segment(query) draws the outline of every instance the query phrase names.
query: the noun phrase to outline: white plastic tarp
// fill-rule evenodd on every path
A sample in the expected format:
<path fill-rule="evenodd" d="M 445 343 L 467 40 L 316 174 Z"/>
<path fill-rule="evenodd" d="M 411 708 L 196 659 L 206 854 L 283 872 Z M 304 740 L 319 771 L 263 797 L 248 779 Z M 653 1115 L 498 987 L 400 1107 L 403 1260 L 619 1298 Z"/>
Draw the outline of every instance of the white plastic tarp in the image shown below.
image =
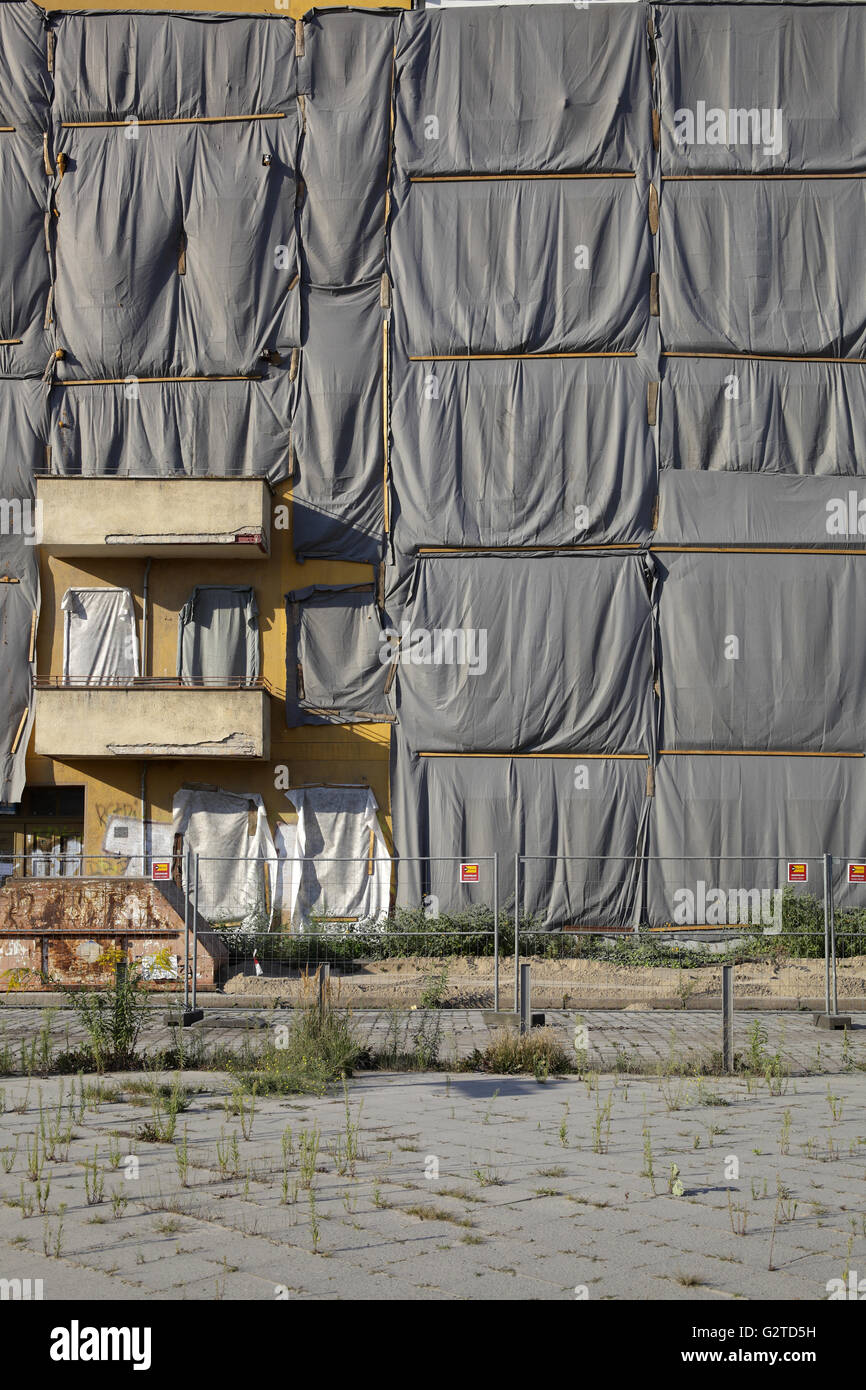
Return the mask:
<path fill-rule="evenodd" d="M 198 890 L 198 913 L 212 923 L 239 924 L 242 930 L 255 931 L 270 930 L 273 910 L 266 861 L 275 861 L 276 851 L 262 797 L 254 793 L 240 795 L 217 788 L 183 787 L 175 795 L 173 803 L 173 836 L 183 835 L 183 881 L 187 892 L 187 854 L 199 855 Z"/>
<path fill-rule="evenodd" d="M 298 813 L 295 852 L 289 868 L 288 907 L 292 926 L 305 931 L 315 922 L 327 928 L 339 927 L 352 928 L 361 923 L 375 923 L 388 912 L 391 877 L 391 857 L 377 819 L 377 801 L 370 788 L 359 786 L 315 786 L 289 790 L 285 794 Z"/>
<path fill-rule="evenodd" d="M 109 683 L 124 683 L 140 675 L 139 649 L 133 600 L 130 590 L 125 588 L 67 589 L 61 606 L 65 615 L 63 679 L 78 683 L 98 685 Z"/>

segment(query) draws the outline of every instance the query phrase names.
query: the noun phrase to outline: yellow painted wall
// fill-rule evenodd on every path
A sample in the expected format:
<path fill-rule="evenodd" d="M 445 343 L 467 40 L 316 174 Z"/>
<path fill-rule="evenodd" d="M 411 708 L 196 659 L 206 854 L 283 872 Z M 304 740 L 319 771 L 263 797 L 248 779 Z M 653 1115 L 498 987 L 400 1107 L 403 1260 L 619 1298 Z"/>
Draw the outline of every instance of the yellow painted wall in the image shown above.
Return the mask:
<path fill-rule="evenodd" d="M 290 785 L 313 782 L 363 782 L 372 786 L 387 826 L 389 725 L 286 728 L 284 703 L 287 635 L 284 596 L 289 590 L 316 583 L 337 584 L 371 580 L 372 567 L 333 561 L 307 561 L 302 567 L 294 558 L 287 530 L 272 530 L 272 556 L 260 562 L 154 559 L 150 568 L 148 653 L 144 655 L 141 629 L 144 559 L 114 558 L 96 559 L 41 556 L 42 603 L 37 638 L 37 670 L 41 675 L 63 673 L 63 596 L 68 588 L 104 585 L 128 587 L 135 598 L 144 674 L 159 676 L 176 675 L 178 614 L 196 584 L 219 583 L 253 585 L 259 606 L 264 678 L 275 692 L 271 713 L 271 757 L 267 763 L 228 759 L 147 761 L 147 817 L 159 821 L 170 821 L 173 793 L 183 782 L 207 782 L 238 792 L 259 792 L 264 798 L 272 827 L 279 821 L 295 818 L 283 791 L 275 787 L 276 770 L 281 764 L 289 768 Z M 106 822 L 111 814 L 139 817 L 141 762 L 124 760 L 62 763 L 30 754 L 27 763 L 27 780 L 32 784 L 61 783 L 85 786 L 85 855 L 99 855 Z M 285 483 L 274 490 L 273 507 L 286 503 L 291 488 Z"/>

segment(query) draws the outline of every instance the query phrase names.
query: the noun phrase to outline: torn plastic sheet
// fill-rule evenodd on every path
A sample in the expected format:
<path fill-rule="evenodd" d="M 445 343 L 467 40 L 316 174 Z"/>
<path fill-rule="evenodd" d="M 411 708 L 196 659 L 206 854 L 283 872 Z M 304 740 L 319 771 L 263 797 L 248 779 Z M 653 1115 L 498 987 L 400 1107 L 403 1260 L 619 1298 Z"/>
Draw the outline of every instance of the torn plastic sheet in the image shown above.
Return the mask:
<path fill-rule="evenodd" d="M 647 327 L 652 264 L 645 179 L 404 183 L 396 188 L 390 239 L 396 349 L 407 356 L 524 352 L 637 350 Z"/>
<path fill-rule="evenodd" d="M 658 59 L 663 172 L 669 174 L 796 170 L 847 173 L 866 169 L 866 93 L 861 75 L 866 71 L 866 14 L 859 4 L 671 4 L 651 8 Z"/>
<path fill-rule="evenodd" d="M 562 5 L 554 8 L 523 5 L 503 15 L 497 9 L 407 14 L 403 17 L 396 54 L 395 157 L 398 170 L 414 175 L 633 170 L 644 159 L 651 141 L 649 65 L 646 56 L 646 11 L 642 6 Z"/>
<path fill-rule="evenodd" d="M 582 759 L 578 752 L 572 757 L 485 758 L 473 755 L 425 758 L 410 751 L 404 733 L 395 731 L 392 741 L 392 802 L 399 905 L 416 909 L 431 895 L 439 911 L 456 912 L 478 905 L 492 906 L 492 881 L 481 873 L 477 884 L 460 883 L 459 860 L 474 861 L 499 853 L 500 873 L 509 885 L 515 853 L 537 856 L 521 868 L 520 912 L 526 927 L 635 926 L 640 902 L 639 864 L 647 808 L 647 762 L 643 759 Z"/>
<path fill-rule="evenodd" d="M 389 158 L 393 50 L 400 14 L 369 14 L 352 10 L 310 14 L 304 22 L 304 55 L 298 65 L 304 96 L 304 133 L 301 162 L 304 194 L 299 216 L 305 279 L 317 286 L 347 286 L 379 276 L 385 270 L 385 211 Z"/>
<path fill-rule="evenodd" d="M 389 667 L 387 642 L 373 584 L 346 586 L 314 586 L 287 594 L 287 688 L 286 717 L 289 728 L 299 724 L 374 721 L 387 716 L 386 680 Z"/>
<path fill-rule="evenodd" d="M 862 600 L 862 559 L 849 556 L 697 553 L 656 556 L 660 572 L 659 627 L 663 700 L 662 747 L 675 749 L 857 751 L 862 747 L 866 710 L 866 620 Z"/>
<path fill-rule="evenodd" d="M 707 359 L 670 357 L 665 361 L 659 399 L 659 456 L 662 469 L 725 470 L 769 474 L 866 476 L 866 373 L 861 366 L 829 362 L 759 361 L 725 357 Z"/>
<path fill-rule="evenodd" d="M 189 894 L 191 886 L 187 881 L 187 854 L 199 855 L 198 912 L 213 925 L 236 926 L 251 932 L 269 930 L 274 919 L 269 864 L 274 862 L 276 852 L 262 797 L 257 793 L 237 794 L 214 787 L 184 786 L 176 792 L 173 801 L 172 837 L 183 836 L 182 872 L 184 889 Z"/>
<path fill-rule="evenodd" d="M 257 604 L 254 589 L 242 586 L 201 585 L 196 587 L 179 615 L 178 634 L 178 675 L 181 681 L 218 683 L 231 681 L 246 684 L 256 682 L 260 673 L 260 648 Z"/>
<path fill-rule="evenodd" d="M 141 127 L 130 140 L 125 129 L 79 129 L 62 131 L 59 142 L 70 167 L 56 191 L 59 254 L 55 292 L 56 335 L 66 354 L 60 376 L 89 379 L 254 373 L 261 370 L 261 353 L 276 351 L 283 357 L 300 342 L 300 303 L 294 201 L 298 126 L 296 112 L 262 130 L 252 125 Z"/>
<path fill-rule="evenodd" d="M 729 913 L 729 890 L 754 890 L 780 894 L 787 887 L 787 863 L 808 861 L 806 883 L 789 890 L 823 898 L 822 859 L 825 852 L 834 855 L 834 885 L 838 902 L 863 908 L 862 900 L 852 901 L 850 888 L 845 887 L 847 861 L 862 843 L 862 828 L 866 819 L 866 758 L 733 756 L 663 756 L 656 771 L 655 794 L 651 802 L 647 871 L 647 916 L 651 925 L 679 924 L 688 905 L 685 892 L 707 899 L 710 888 L 725 890 L 725 901 L 717 906 Z M 764 927 L 775 928 L 776 899 L 770 899 Z M 726 921 L 714 921 L 711 913 L 707 925 L 725 925 Z"/>
<path fill-rule="evenodd" d="M 128 382 L 112 385 L 53 387 L 50 400 L 51 471 L 69 476 L 168 477 L 266 477 L 272 484 L 286 478 L 290 470 L 290 432 L 296 393 L 287 362 L 278 368 L 271 366 L 262 380 L 155 383 Z"/>
<path fill-rule="evenodd" d="M 61 606 L 65 616 L 63 681 L 78 685 L 128 684 L 140 675 L 139 647 L 133 598 L 129 588 L 69 588 L 64 595 Z"/>
<path fill-rule="evenodd" d="M 591 552 L 586 554 L 424 556 L 417 559 L 412 598 L 398 630 L 387 630 L 383 655 L 396 661 L 397 715 L 414 750 L 499 752 L 540 751 L 651 754 L 654 748 L 655 618 L 651 561 L 641 556 Z"/>
<path fill-rule="evenodd" d="M 336 558 L 373 564 L 380 558 L 384 542 L 383 331 L 379 281 L 343 291 L 303 289 L 305 346 L 301 355 L 298 406 L 292 438 L 297 462 L 292 498 L 292 543 L 299 558 Z"/>
<path fill-rule="evenodd" d="M 288 866 L 290 876 L 288 908 L 293 928 L 307 931 L 349 931 L 375 925 L 390 909 L 391 857 L 378 822 L 376 798 L 370 788 L 347 786 L 311 786 L 287 791 L 285 795 L 298 812 L 294 857 Z"/>
<path fill-rule="evenodd" d="M 659 257 L 661 328 L 666 347 L 677 350 L 750 352 L 788 356 L 821 355 L 856 358 L 866 356 L 866 284 L 859 255 L 860 231 L 866 217 L 866 179 L 770 181 L 766 180 L 671 182 L 663 184 L 660 206 Z"/>
<path fill-rule="evenodd" d="M 654 442 L 646 411 L 650 369 L 635 359 L 411 362 L 392 358 L 391 467 L 395 546 L 406 554 L 425 546 L 516 546 L 646 542 L 649 538 L 657 475 Z"/>

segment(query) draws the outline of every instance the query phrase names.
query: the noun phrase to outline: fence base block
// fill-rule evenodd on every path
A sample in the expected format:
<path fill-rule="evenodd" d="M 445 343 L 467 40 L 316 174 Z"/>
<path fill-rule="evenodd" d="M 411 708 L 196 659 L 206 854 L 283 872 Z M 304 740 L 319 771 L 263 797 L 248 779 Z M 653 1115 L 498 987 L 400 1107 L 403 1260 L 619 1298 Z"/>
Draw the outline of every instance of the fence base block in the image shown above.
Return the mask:
<path fill-rule="evenodd" d="M 823 1013 L 815 1013 L 813 1016 L 815 1026 L 826 1030 L 835 1030 L 850 1029 L 852 1025 L 852 1020 L 850 1015 L 833 1014 Z"/>
<path fill-rule="evenodd" d="M 164 1020 L 169 1027 L 188 1027 L 196 1023 L 203 1021 L 204 1017 L 203 1009 L 197 1008 L 194 1010 L 183 1011 L 178 1014 L 166 1014 Z"/>
<path fill-rule="evenodd" d="M 519 1013 L 512 1011 L 504 1011 L 482 1010 L 482 1019 L 486 1025 L 496 1027 L 519 1027 Z"/>

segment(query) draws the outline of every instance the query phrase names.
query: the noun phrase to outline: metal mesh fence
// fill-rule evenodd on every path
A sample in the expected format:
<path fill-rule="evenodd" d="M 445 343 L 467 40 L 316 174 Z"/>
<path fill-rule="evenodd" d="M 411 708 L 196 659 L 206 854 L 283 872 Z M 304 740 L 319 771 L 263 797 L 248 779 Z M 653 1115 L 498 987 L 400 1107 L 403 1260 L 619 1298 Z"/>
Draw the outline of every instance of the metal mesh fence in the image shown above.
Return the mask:
<path fill-rule="evenodd" d="M 165 858 L 36 850 L 0 861 L 2 881 L 84 879 L 171 879 L 175 905 L 183 912 L 191 959 L 201 933 L 215 931 L 228 950 L 218 983 L 228 991 L 292 999 L 292 989 L 327 963 L 346 1003 L 361 1007 L 413 1004 L 517 1008 L 519 963 L 532 963 L 533 999 L 539 1008 L 716 1008 L 720 1004 L 723 965 L 735 965 L 734 989 L 739 1006 L 849 1010 L 866 1007 L 866 862 L 827 856 L 564 858 L 519 855 L 509 862 L 495 855 L 402 859 L 378 857 L 373 843 L 365 857 L 223 858 L 186 853 Z"/>

